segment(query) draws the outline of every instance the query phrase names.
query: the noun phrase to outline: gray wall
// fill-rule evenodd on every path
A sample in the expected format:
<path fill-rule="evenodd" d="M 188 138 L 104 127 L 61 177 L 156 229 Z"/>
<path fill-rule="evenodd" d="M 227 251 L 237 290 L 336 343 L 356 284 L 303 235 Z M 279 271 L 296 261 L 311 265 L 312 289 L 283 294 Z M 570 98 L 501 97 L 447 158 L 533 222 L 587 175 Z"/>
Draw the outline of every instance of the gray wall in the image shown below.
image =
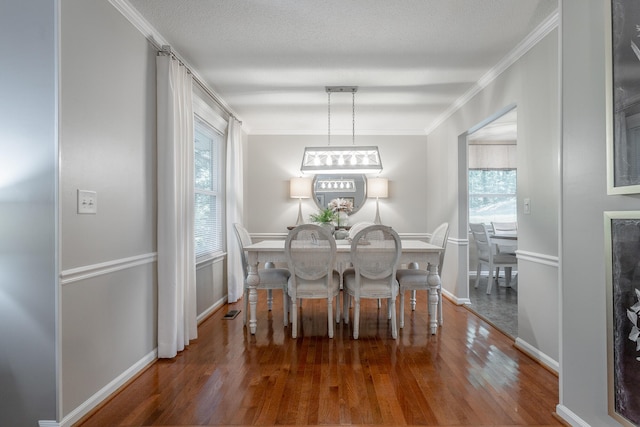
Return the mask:
<path fill-rule="evenodd" d="M 606 196 L 605 121 L 605 93 L 604 2 L 599 0 L 562 0 L 562 62 L 563 177 L 562 228 L 562 293 L 561 334 L 562 342 L 560 383 L 561 387 L 561 400 L 558 411 L 575 422 L 581 421 L 593 426 L 613 426 L 619 424 L 607 415 L 607 386 L 605 278 L 605 266 L 603 212 L 611 210 L 640 210 L 640 201 L 637 195 Z"/>
<path fill-rule="evenodd" d="M 60 177 L 61 247 L 61 344 L 62 420 L 66 425 L 75 421 L 155 358 L 157 328 L 156 217 L 156 50 L 132 24 L 106 0 L 64 0 L 61 10 L 61 112 L 60 128 L 61 172 Z M 226 295 L 225 256 L 200 263 L 197 269 L 197 310 L 200 321 L 225 301 Z M 78 189 L 97 191 L 98 211 L 94 216 L 77 214 L 77 193 Z M 219 109 L 196 87 L 196 92 L 220 114 Z"/>
<path fill-rule="evenodd" d="M 106 0 L 64 0 L 61 11 L 61 114 L 60 131 L 61 165 L 60 187 L 62 291 L 61 295 L 62 393 L 63 418 L 121 374 L 154 351 L 156 344 L 157 290 L 155 256 L 156 246 L 155 51 L 140 33 Z M 94 216 L 77 214 L 77 189 L 97 191 L 98 211 Z"/>
<path fill-rule="evenodd" d="M 0 426 L 36 426 L 39 420 L 56 420 L 57 387 L 56 370 L 57 289 L 57 215 L 56 211 L 57 173 L 57 49 L 55 32 L 57 24 L 57 2 L 48 0 L 24 0 L 0 3 L 0 39 L 4 40 L 2 65 L 0 71 L 0 199 Z"/>
<path fill-rule="evenodd" d="M 298 136 L 284 135 L 272 136 L 250 135 L 248 139 L 247 158 L 247 167 L 245 171 L 246 193 L 245 215 L 250 233 L 286 233 L 286 227 L 295 224 L 298 211 L 298 201 L 289 197 L 289 178 L 299 176 L 304 146 L 323 146 L 327 144 L 327 135 L 312 136 L 306 135 Z M 356 136 L 356 145 L 378 145 L 384 169 L 379 176 L 389 178 L 389 198 L 380 199 L 380 214 L 382 222 L 392 226 L 400 233 L 428 233 L 427 220 L 428 200 L 423 196 L 426 179 L 426 137 L 422 136 Z M 350 223 L 361 221 L 373 221 L 375 214 L 375 200 L 367 200 L 362 208 L 350 218 Z M 312 199 L 305 199 L 303 203 L 303 216 L 307 222 L 309 215 L 319 210 Z M 352 145 L 351 136 L 334 136 L 331 145 Z"/>
<path fill-rule="evenodd" d="M 464 134 L 491 117 L 514 105 L 518 107 L 518 144 L 517 157 L 518 179 L 518 213 L 519 233 L 518 250 L 527 254 L 519 260 L 518 297 L 518 344 L 555 369 L 559 358 L 558 329 L 558 205 L 560 195 L 559 156 L 558 32 L 555 29 L 432 132 L 428 135 L 427 170 L 427 182 L 438 182 L 436 193 L 429 191 L 423 196 L 440 203 L 430 203 L 427 212 L 427 227 L 432 228 L 444 220 L 452 224 L 450 239 L 455 243 L 448 248 L 444 277 L 454 278 L 443 282 L 444 291 L 461 300 L 468 298 L 467 266 L 468 238 L 466 223 L 466 202 L 458 199 L 466 193 L 466 184 L 459 177 L 467 176 L 466 163 L 459 164 L 459 156 L 463 156 L 466 149 Z M 526 197 L 531 199 L 531 215 L 523 215 L 522 200 Z"/>

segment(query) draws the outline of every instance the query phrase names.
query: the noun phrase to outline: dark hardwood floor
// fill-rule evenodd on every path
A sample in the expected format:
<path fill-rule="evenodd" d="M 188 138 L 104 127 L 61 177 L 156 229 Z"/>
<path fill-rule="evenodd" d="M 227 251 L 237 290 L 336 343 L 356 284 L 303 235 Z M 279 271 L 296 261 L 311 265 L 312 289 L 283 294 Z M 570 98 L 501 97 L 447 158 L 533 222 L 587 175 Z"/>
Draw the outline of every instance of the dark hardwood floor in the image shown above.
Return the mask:
<path fill-rule="evenodd" d="M 379 310 L 375 301 L 362 302 L 360 339 L 352 340 L 351 325 L 337 324 L 334 339 L 327 338 L 326 301 L 306 300 L 302 304 L 298 338 L 292 340 L 289 327 L 283 327 L 281 296 L 274 290 L 274 311 L 267 311 L 266 293 L 259 293 L 257 334 L 252 337 L 242 325 L 242 313 L 232 320 L 222 320 L 228 309 L 242 309 L 242 303 L 226 305 L 199 326 L 199 338 L 173 360 L 159 360 L 121 390 L 111 400 L 76 425 L 84 427 L 105 426 L 314 425 L 537 426 L 562 426 L 553 414 L 558 400 L 558 380 L 555 375 L 513 347 L 513 341 L 467 310 L 444 300 L 444 323 L 437 336 L 429 336 L 425 292 L 418 292 L 419 311 L 412 312 L 406 303 L 405 324 L 397 340 L 392 340 L 385 305 Z"/>

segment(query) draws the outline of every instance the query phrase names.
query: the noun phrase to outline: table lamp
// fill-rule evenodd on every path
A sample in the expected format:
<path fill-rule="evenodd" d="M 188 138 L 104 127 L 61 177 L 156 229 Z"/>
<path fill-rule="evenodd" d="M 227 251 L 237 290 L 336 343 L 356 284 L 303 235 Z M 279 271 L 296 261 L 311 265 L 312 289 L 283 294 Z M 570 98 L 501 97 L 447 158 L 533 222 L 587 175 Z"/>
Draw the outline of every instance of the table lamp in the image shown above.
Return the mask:
<path fill-rule="evenodd" d="M 297 220 L 296 225 L 300 225 L 304 223 L 301 207 L 301 200 L 304 198 L 311 198 L 311 178 L 298 177 L 290 179 L 290 198 L 297 198 L 299 201 L 298 217 Z"/>
<path fill-rule="evenodd" d="M 384 178 L 369 178 L 367 184 L 367 191 L 368 197 L 376 197 L 376 213 L 374 221 L 375 224 L 381 224 L 379 212 L 379 198 L 388 198 L 388 179 Z"/>

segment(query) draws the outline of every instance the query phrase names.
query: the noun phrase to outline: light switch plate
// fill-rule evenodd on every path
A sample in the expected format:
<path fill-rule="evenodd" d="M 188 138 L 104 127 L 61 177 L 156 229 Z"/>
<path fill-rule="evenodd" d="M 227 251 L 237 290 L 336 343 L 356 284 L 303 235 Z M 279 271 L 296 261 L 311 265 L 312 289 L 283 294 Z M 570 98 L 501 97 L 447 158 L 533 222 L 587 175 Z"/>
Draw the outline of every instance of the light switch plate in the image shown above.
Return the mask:
<path fill-rule="evenodd" d="M 531 214 L 530 198 L 524 198 L 523 201 L 523 213 L 528 215 Z"/>
<path fill-rule="evenodd" d="M 77 208 L 78 214 L 97 214 L 97 194 L 95 191 L 83 190 L 77 190 Z"/>

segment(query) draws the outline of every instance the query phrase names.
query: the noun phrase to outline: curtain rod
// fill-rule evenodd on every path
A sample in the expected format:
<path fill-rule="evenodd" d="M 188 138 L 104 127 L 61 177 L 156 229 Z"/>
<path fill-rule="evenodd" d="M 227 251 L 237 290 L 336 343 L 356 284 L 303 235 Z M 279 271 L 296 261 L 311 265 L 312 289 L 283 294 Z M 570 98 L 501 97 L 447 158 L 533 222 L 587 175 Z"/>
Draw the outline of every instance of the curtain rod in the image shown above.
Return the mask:
<path fill-rule="evenodd" d="M 241 126 L 243 122 L 233 113 L 228 109 L 223 101 L 221 101 L 219 97 L 209 89 L 207 85 L 198 78 L 192 71 L 189 66 L 185 64 L 183 60 L 176 55 L 172 50 L 170 45 L 163 45 L 159 48 L 152 40 L 151 42 L 158 50 L 157 55 L 168 55 L 178 61 L 181 65 L 185 67 L 188 73 L 192 75 L 193 80 L 223 111 L 231 117 L 238 121 Z"/>

